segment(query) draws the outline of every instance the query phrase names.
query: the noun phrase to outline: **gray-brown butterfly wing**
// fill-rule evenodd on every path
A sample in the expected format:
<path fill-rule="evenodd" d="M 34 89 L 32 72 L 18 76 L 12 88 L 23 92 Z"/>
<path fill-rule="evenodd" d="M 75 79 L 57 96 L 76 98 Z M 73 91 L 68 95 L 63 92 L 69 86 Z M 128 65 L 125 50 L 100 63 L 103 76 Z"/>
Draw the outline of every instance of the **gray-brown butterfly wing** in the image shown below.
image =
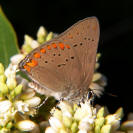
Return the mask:
<path fill-rule="evenodd" d="M 81 69 L 80 70 L 83 75 L 82 75 L 84 78 L 84 84 L 82 84 L 82 88 L 85 83 L 85 86 L 89 85 L 92 78 L 93 73 L 94 71 L 94 67 L 96 60 L 96 55 L 98 44 L 100 31 L 99 29 L 99 25 L 98 21 L 96 17 L 91 17 L 87 18 L 78 22 L 65 32 L 59 36 L 59 38 L 62 42 L 64 40 L 66 43 L 71 44 L 74 50 L 74 51 L 78 57 L 79 61 L 81 65 Z"/>
<path fill-rule="evenodd" d="M 35 66 L 30 68 L 30 70 L 28 74 L 32 80 L 39 84 L 45 90 L 43 90 L 45 94 L 55 96 L 57 100 L 58 99 L 63 98 L 61 97 L 68 99 L 77 99 L 79 100 L 86 92 L 87 94 L 88 87 L 92 78 L 96 58 L 96 54 L 99 36 L 99 27 L 97 19 L 95 17 L 91 17 L 78 22 L 56 38 L 50 41 L 38 48 L 31 52 L 20 64 L 20 68 L 24 68 L 21 66 L 25 66 L 27 61 L 28 62 L 34 59 L 37 63 L 38 64 Z M 37 53 L 41 54 L 40 58 L 36 58 L 34 55 Z M 41 53 L 41 49 L 46 50 L 45 53 Z"/>

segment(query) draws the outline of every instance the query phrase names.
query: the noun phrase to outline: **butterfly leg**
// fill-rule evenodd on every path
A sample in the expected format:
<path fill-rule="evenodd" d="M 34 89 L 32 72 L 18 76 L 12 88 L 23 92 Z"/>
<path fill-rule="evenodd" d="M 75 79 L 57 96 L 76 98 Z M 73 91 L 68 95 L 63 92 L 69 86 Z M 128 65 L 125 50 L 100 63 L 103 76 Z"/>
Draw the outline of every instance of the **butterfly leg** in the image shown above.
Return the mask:
<path fill-rule="evenodd" d="M 48 99 L 48 97 L 46 97 L 44 101 L 43 99 L 43 102 L 39 105 L 33 108 L 38 109 L 41 107 L 41 106 L 45 104 Z"/>

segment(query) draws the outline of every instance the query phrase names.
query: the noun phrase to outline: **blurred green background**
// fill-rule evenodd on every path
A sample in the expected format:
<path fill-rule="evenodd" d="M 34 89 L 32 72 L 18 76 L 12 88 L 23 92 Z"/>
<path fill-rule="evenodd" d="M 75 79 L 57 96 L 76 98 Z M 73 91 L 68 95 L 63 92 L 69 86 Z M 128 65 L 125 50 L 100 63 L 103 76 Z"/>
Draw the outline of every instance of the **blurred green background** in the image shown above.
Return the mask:
<path fill-rule="evenodd" d="M 126 113 L 127 112 L 133 111 L 133 103 L 132 105 L 133 97 L 133 74 L 133 61 L 132 57 L 133 49 L 133 0 L 58 0 L 54 1 L 38 0 L 20 0 L 22 1 L 16 0 L 0 0 L 0 4 L 2 7 L 5 13 L 13 25 L 15 29 L 18 36 L 18 39 L 20 46 L 23 44 L 24 34 L 28 34 L 36 38 L 36 33 L 40 25 L 42 25 L 46 27 L 48 31 L 52 31 L 58 33 L 60 33 L 79 20 L 90 16 L 94 16 L 98 17 L 100 23 L 101 33 L 99 45 L 99 50 L 102 54 L 102 58 L 100 59 L 101 65 L 99 71 L 103 73 L 107 76 L 108 80 L 108 86 L 106 87 L 105 94 L 99 99 L 95 102 L 108 106 L 109 110 L 112 110 L 112 112 L 118 108 L 118 107 L 123 106 Z M 109 96 L 108 93 L 116 95 L 118 97 Z"/>

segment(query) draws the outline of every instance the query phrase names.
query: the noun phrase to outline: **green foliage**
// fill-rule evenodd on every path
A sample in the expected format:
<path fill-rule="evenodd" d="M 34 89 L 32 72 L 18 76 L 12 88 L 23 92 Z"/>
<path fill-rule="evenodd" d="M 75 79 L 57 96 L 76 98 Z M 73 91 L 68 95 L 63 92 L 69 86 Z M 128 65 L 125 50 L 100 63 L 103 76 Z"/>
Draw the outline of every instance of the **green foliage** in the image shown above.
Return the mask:
<path fill-rule="evenodd" d="M 5 67 L 7 67 L 9 63 L 10 57 L 19 52 L 17 38 L 14 30 L 12 26 L 8 20 L 3 12 L 1 6 L 0 9 L 0 62 L 2 62 L 3 63 Z"/>

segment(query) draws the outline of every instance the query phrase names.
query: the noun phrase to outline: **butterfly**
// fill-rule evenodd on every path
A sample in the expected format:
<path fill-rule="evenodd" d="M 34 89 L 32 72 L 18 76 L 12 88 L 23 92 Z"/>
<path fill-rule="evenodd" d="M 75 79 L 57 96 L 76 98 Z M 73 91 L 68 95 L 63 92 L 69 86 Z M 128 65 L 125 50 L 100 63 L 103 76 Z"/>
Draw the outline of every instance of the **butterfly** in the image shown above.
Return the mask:
<path fill-rule="evenodd" d="M 93 75 L 96 61 L 96 56 L 99 38 L 100 31 L 99 28 L 99 23 L 96 17 L 89 17 L 79 21 L 79 22 L 73 25 L 64 32 L 59 35 L 53 39 L 43 44 L 39 47 L 35 49 L 24 58 L 19 64 L 19 66 L 20 70 L 25 72 L 29 77 L 32 81 L 30 84 L 31 87 L 35 89 L 38 93 L 46 95 L 55 97 L 58 100 L 64 99 L 75 103 L 80 101 L 81 99 L 85 99 L 87 95 L 91 90 L 89 88 Z"/>

